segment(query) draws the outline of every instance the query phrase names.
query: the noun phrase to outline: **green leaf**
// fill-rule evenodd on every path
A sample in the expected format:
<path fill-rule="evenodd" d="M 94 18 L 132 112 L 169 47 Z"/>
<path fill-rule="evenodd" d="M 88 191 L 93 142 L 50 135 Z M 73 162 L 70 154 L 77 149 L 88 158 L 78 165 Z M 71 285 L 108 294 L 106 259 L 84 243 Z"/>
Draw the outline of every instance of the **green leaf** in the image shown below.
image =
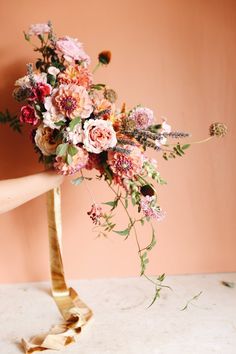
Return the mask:
<path fill-rule="evenodd" d="M 67 155 L 66 160 L 68 165 L 71 165 L 73 162 L 72 156 L 68 154 Z"/>
<path fill-rule="evenodd" d="M 127 210 L 128 206 L 128 198 L 126 198 L 125 201 L 125 207 Z"/>
<path fill-rule="evenodd" d="M 201 290 L 200 292 L 191 298 L 181 310 L 182 311 L 186 310 L 188 308 L 189 304 L 191 304 L 192 301 L 196 300 L 201 296 L 202 292 Z"/>
<path fill-rule="evenodd" d="M 26 32 L 22 32 L 24 33 L 24 37 L 26 41 L 30 41 L 30 37 Z"/>
<path fill-rule="evenodd" d="M 159 275 L 157 279 L 159 282 L 163 282 L 165 278 L 165 273 L 161 274 L 160 277 Z"/>
<path fill-rule="evenodd" d="M 159 287 L 158 286 L 155 290 L 155 294 L 152 301 L 148 307 L 149 309 L 151 307 L 160 296 L 160 294 L 161 288 Z"/>
<path fill-rule="evenodd" d="M 69 143 L 65 143 L 58 145 L 58 146 L 56 150 L 56 155 L 59 156 L 65 156 L 67 154 L 68 144 Z"/>
<path fill-rule="evenodd" d="M 57 126 L 63 126 L 67 123 L 63 121 L 60 121 L 53 123 Z"/>
<path fill-rule="evenodd" d="M 75 185 L 79 185 L 83 182 L 84 178 L 85 177 L 80 176 L 82 177 L 79 177 L 71 181 L 72 184 Z"/>
<path fill-rule="evenodd" d="M 81 123 L 81 118 L 79 117 L 74 118 L 71 122 L 70 121 L 69 127 L 72 132 L 73 130 L 76 125 Z"/>
<path fill-rule="evenodd" d="M 186 144 L 182 146 L 182 150 L 184 150 L 188 149 L 191 145 L 190 144 Z"/>
<path fill-rule="evenodd" d="M 127 229 L 120 231 L 116 231 L 114 230 L 112 231 L 122 236 L 129 236 L 130 230 L 130 228 L 127 228 Z"/>
<path fill-rule="evenodd" d="M 90 88 L 97 90 L 101 90 L 107 85 L 99 83 L 97 84 L 92 85 L 92 87 Z"/>
<path fill-rule="evenodd" d="M 147 265 L 149 261 L 148 257 L 147 252 L 144 252 L 144 253 L 140 255 L 141 267 L 141 274 L 140 274 L 141 276 L 144 275 L 146 269 L 146 265 Z"/>
<path fill-rule="evenodd" d="M 113 210 L 117 207 L 118 203 L 118 199 L 117 199 L 113 201 L 104 202 L 103 204 L 106 205 L 110 206 L 113 208 L 110 210 Z"/>
<path fill-rule="evenodd" d="M 73 156 L 77 154 L 78 150 L 75 146 L 71 145 L 69 145 L 68 148 L 68 154 L 71 156 Z"/>

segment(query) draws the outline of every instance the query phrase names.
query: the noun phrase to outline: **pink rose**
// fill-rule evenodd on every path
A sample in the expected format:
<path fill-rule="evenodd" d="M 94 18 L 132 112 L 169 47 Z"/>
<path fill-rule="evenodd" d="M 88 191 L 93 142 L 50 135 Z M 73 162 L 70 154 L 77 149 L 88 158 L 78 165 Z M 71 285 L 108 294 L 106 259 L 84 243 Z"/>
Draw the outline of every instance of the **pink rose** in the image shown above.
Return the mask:
<path fill-rule="evenodd" d="M 56 43 L 56 47 L 58 52 L 63 54 L 64 58 L 69 62 L 76 61 L 74 60 L 83 61 L 87 64 L 90 64 L 90 59 L 88 55 L 84 51 L 82 43 L 80 43 L 75 37 L 75 39 L 68 36 L 64 36 L 66 37 L 59 38 Z"/>
<path fill-rule="evenodd" d="M 20 122 L 24 123 L 33 124 L 31 125 L 36 125 L 38 121 L 38 117 L 35 115 L 35 111 L 34 108 L 29 105 L 28 105 L 21 107 L 20 121 Z"/>
<path fill-rule="evenodd" d="M 28 35 L 42 35 L 50 32 L 50 28 L 47 23 L 43 23 L 41 24 L 34 24 L 30 26 L 28 33 Z"/>
<path fill-rule="evenodd" d="M 84 148 L 88 151 L 97 154 L 101 153 L 101 152 L 113 147 L 117 144 L 116 134 L 113 128 L 111 121 L 107 121 L 99 119 L 95 120 L 91 119 L 84 122 L 84 135 L 83 140 Z"/>

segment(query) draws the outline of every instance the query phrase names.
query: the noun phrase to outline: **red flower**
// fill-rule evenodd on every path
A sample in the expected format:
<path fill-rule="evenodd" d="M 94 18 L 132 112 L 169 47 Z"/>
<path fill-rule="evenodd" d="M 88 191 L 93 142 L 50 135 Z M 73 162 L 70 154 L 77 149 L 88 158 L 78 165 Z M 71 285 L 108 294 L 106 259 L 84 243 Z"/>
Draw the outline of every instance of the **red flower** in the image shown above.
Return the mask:
<path fill-rule="evenodd" d="M 49 95 L 50 95 L 51 91 L 51 87 L 47 84 L 41 83 L 37 83 L 36 88 L 35 86 L 32 90 L 32 93 L 29 99 L 33 101 L 36 100 L 38 100 L 40 102 L 44 102 L 44 98 Z"/>
<path fill-rule="evenodd" d="M 38 118 L 36 117 L 34 108 L 29 105 L 28 105 L 21 107 L 21 111 L 20 118 L 19 118 L 21 123 L 26 123 L 34 125 L 36 125 L 38 121 Z"/>

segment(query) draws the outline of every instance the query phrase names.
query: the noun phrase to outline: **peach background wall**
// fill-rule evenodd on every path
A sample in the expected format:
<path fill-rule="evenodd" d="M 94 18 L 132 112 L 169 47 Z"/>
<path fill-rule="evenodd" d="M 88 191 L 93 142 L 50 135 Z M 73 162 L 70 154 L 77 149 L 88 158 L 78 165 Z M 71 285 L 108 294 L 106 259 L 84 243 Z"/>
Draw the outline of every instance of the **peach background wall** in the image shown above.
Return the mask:
<path fill-rule="evenodd" d="M 168 181 L 168 186 L 161 187 L 159 193 L 162 206 L 167 212 L 166 220 L 156 225 L 158 243 L 152 254 L 149 269 L 150 274 L 165 272 L 174 274 L 203 272 L 236 271 L 235 205 L 236 179 L 235 170 L 236 60 L 236 2 L 232 0 L 164 0 L 96 1 L 86 0 L 54 1 L 2 0 L 0 7 L 0 109 L 10 108 L 13 113 L 20 109 L 10 96 L 14 80 L 25 73 L 25 64 L 36 57 L 31 48 L 23 39 L 22 30 L 26 30 L 31 23 L 44 22 L 51 18 L 58 35 L 68 34 L 85 43 L 85 48 L 95 63 L 97 53 L 102 49 L 109 49 L 113 52 L 112 64 L 98 73 L 97 82 L 104 81 L 117 90 L 120 104 L 125 100 L 129 106 L 142 103 L 155 110 L 157 117 L 166 116 L 174 129 L 181 129 L 192 132 L 192 140 L 207 136 L 211 121 L 223 121 L 229 126 L 229 135 L 223 140 L 213 141 L 205 145 L 193 146 L 185 158 L 167 162 L 157 155 L 161 173 Z M 124 276 L 137 275 L 139 271 L 139 264 L 133 236 L 125 242 L 118 236 L 111 235 L 107 238 L 97 238 L 86 212 L 90 208 L 91 201 L 84 185 L 73 187 L 68 179 L 63 186 L 62 193 L 65 268 L 69 278 Z M 0 216 L 0 282 L 43 280 L 48 278 L 48 250 L 45 197 L 42 196 L 10 212 Z M 27 135 L 20 136 L 1 126 L 0 131 L 0 178 L 9 178 L 34 173 L 44 168 L 36 163 L 37 159 Z M 105 185 L 94 181 L 90 186 L 97 200 L 108 201 L 111 197 Z M 117 217 L 122 229 L 126 222 L 121 212 Z M 148 237 L 148 227 L 141 231 L 144 242 Z"/>

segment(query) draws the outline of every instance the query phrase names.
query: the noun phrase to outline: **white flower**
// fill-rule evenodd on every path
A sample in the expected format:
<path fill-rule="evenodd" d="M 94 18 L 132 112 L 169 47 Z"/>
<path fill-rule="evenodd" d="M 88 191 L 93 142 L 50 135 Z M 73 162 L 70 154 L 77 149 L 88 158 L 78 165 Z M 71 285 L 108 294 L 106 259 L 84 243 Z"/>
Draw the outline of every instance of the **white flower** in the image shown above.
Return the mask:
<path fill-rule="evenodd" d="M 74 145 L 76 145 L 82 142 L 82 126 L 81 124 L 77 124 L 74 128 L 72 132 L 68 126 L 64 132 L 64 138 L 65 138 L 67 142 L 72 143 Z"/>
<path fill-rule="evenodd" d="M 28 75 L 25 76 L 20 78 L 15 82 L 15 86 L 17 86 L 25 88 L 31 88 L 31 85 L 30 80 Z M 34 72 L 33 77 L 36 83 L 42 83 L 47 84 L 47 74 L 45 73 L 35 73 Z"/>
<path fill-rule="evenodd" d="M 60 74 L 60 70 L 54 66 L 50 66 L 48 69 L 48 73 L 53 76 L 56 77 L 59 72 Z"/>
<path fill-rule="evenodd" d="M 167 125 L 167 121 L 164 119 L 163 118 L 162 127 L 162 131 L 160 132 L 169 134 L 171 131 L 171 127 L 168 123 Z"/>
<path fill-rule="evenodd" d="M 165 145 L 167 141 L 167 138 L 163 136 L 159 137 L 161 138 L 155 140 L 155 144 L 157 147 L 161 147 L 161 145 Z"/>
<path fill-rule="evenodd" d="M 93 120 L 95 119 L 85 120 L 84 127 L 84 134 L 83 138 L 84 148 L 88 151 L 97 154 L 101 153 L 101 152 L 113 147 L 117 144 L 116 134 L 110 121 L 99 119 Z"/>
<path fill-rule="evenodd" d="M 34 24 L 30 26 L 28 33 L 28 35 L 42 35 L 50 32 L 50 26 L 49 28 L 48 24 L 44 23 L 39 23 L 41 24 Z"/>

